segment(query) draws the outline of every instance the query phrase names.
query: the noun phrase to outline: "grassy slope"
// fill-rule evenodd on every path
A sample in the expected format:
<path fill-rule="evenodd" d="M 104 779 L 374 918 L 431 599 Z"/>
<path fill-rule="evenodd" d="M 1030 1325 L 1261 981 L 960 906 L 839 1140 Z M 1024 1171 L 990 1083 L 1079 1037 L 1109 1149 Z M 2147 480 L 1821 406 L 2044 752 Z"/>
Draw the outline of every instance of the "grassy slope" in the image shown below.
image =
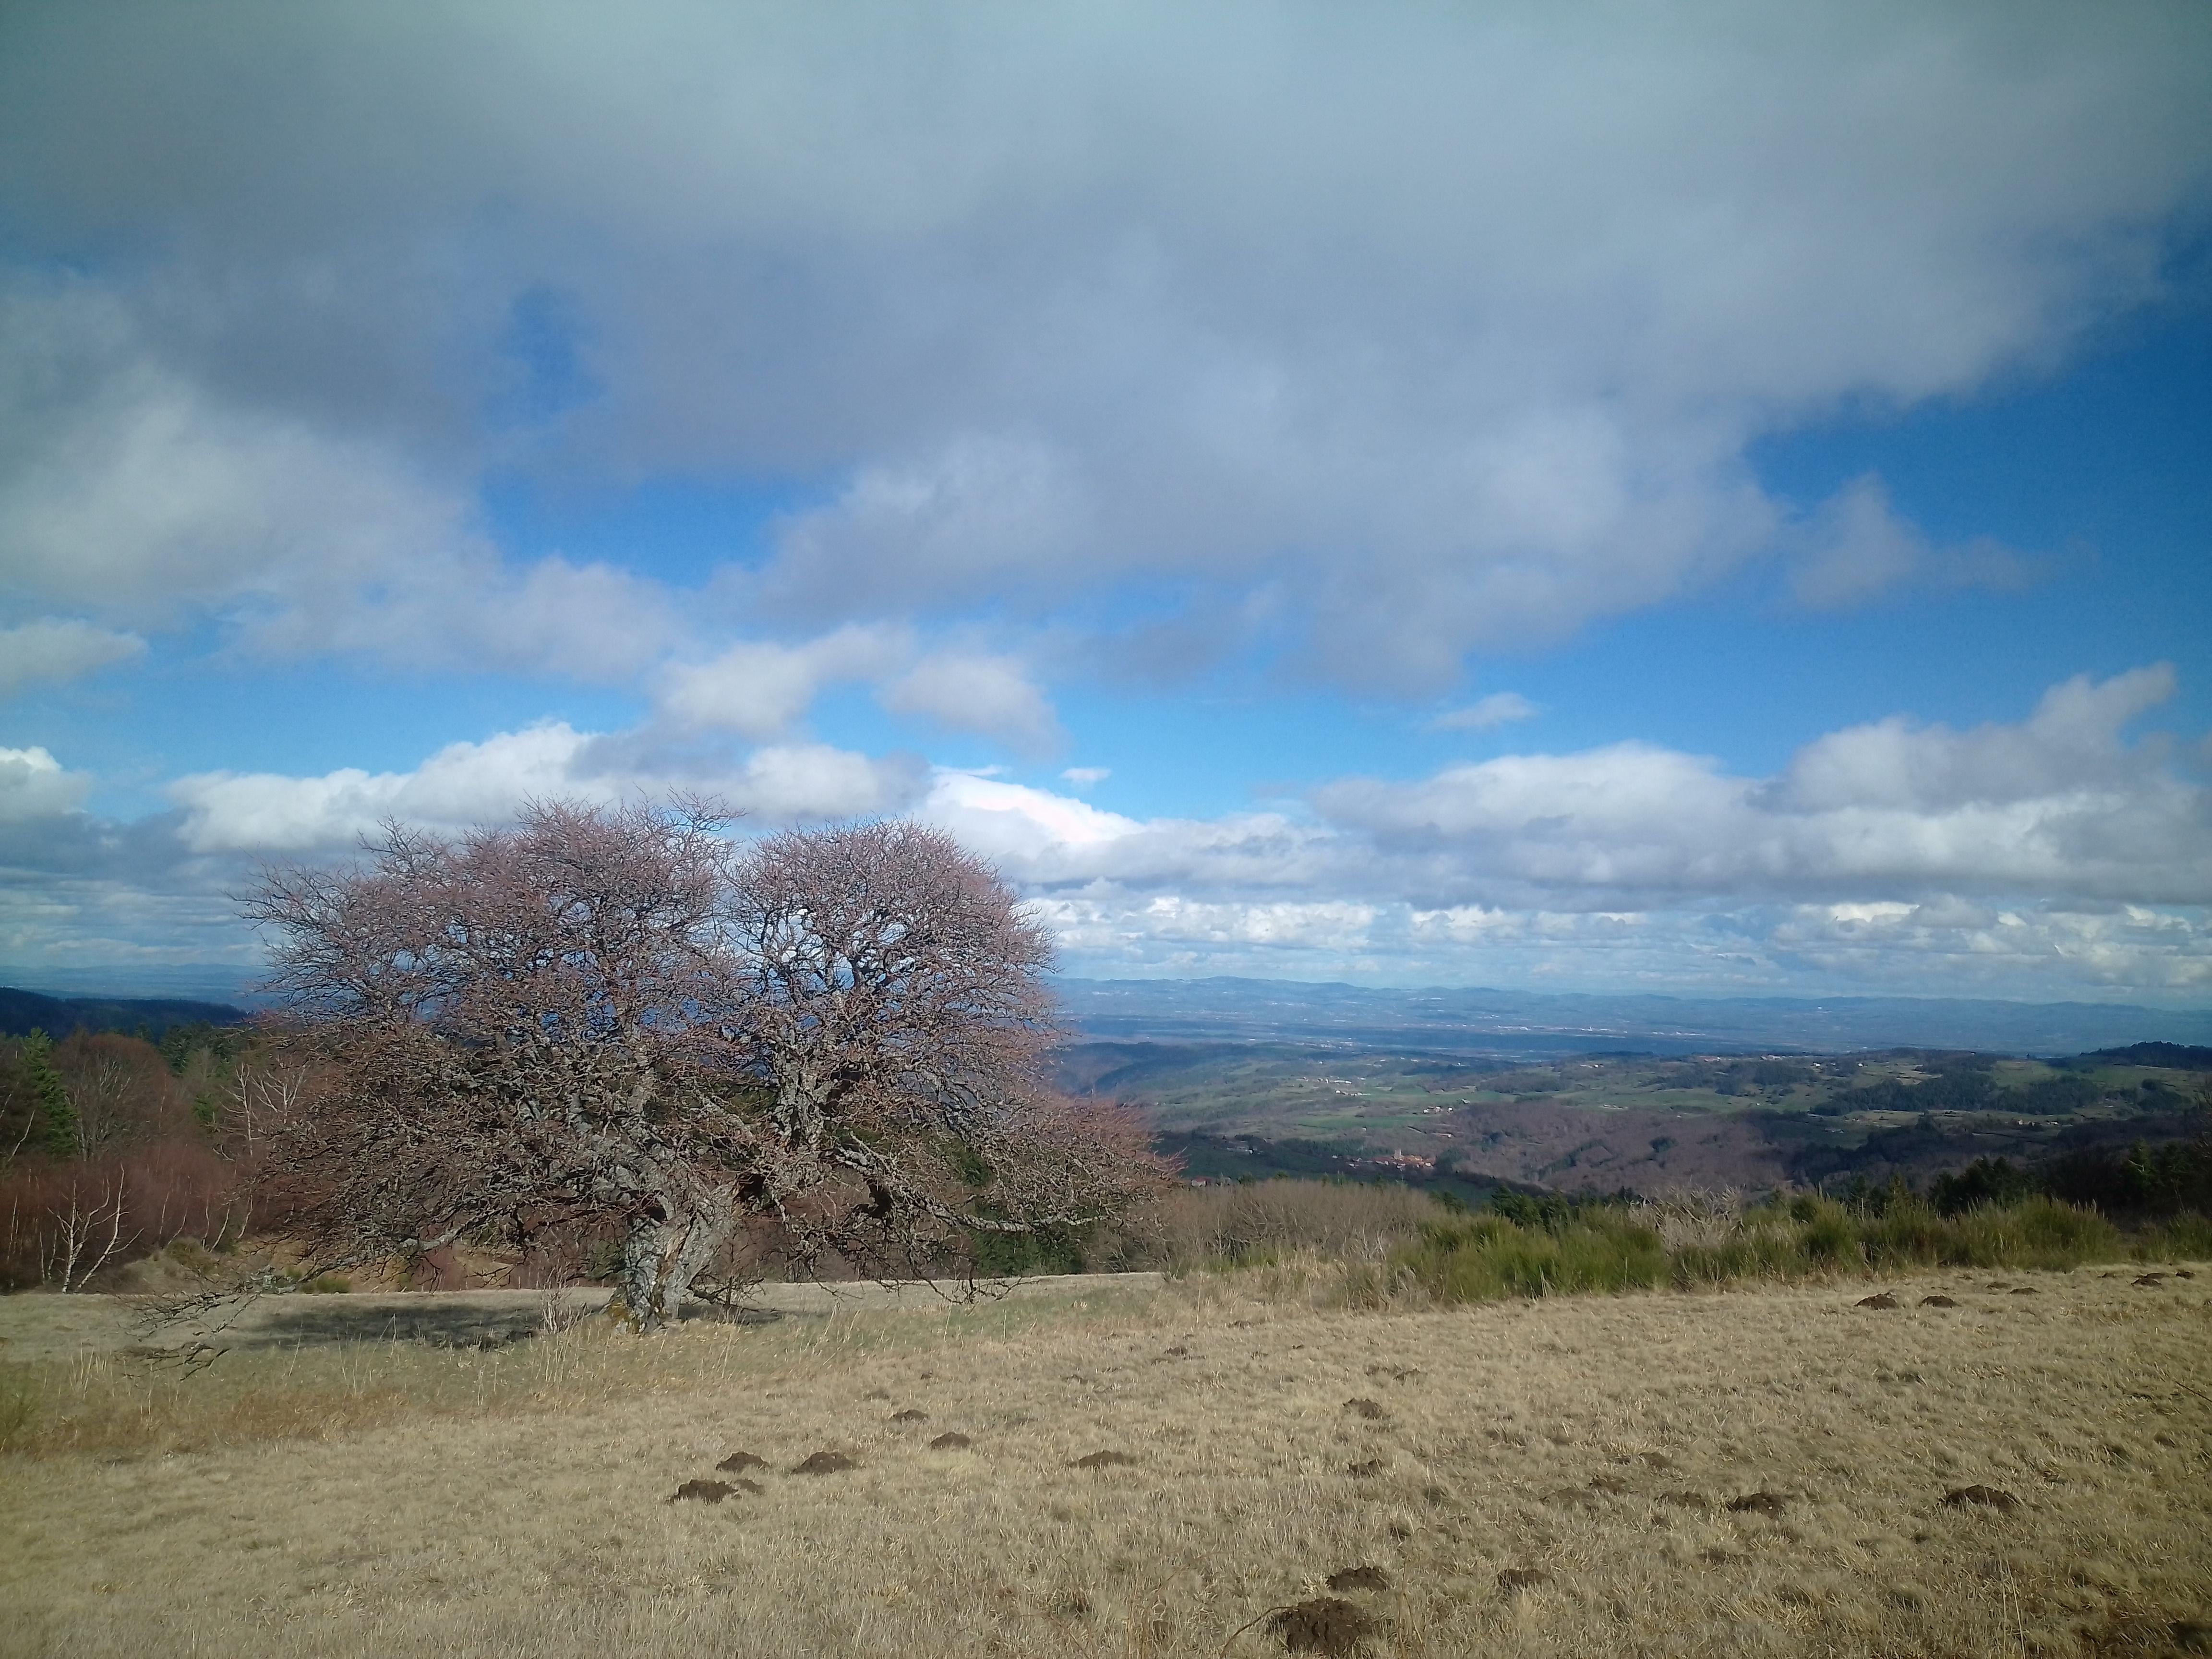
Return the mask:
<path fill-rule="evenodd" d="M 2210 1620 L 2212 1310 L 2203 1277 L 2146 1290 L 2094 1269 L 2032 1277 L 2033 1297 L 1957 1273 L 1910 1282 L 1903 1310 L 1860 1310 L 1861 1285 L 1492 1304 L 1465 1310 L 1359 1315 L 1316 1310 L 1296 1272 L 1199 1279 L 1150 1297 L 693 1331 L 644 1343 L 586 1331 L 483 1355 L 404 1345 L 258 1354 L 173 1396 L 171 1430 L 200 1417 L 202 1449 L 9 1459 L 0 1528 L 0 1650 L 14 1653 L 477 1653 L 1216 1655 L 1236 1628 L 1352 1565 L 1382 1566 L 1394 1587 L 1352 1595 L 1382 1622 L 1375 1655 L 1957 1653 L 2170 1650 L 2176 1621 Z M 663 1500 L 740 1448 L 767 1458 L 760 1491 L 713 1507 Z M 1944 1504 L 1947 1489 L 2000 1486 L 2022 1501 L 2014 1514 Z M 825 1447 L 858 1459 L 852 1473 L 811 1479 L 785 1471 Z M 1727 1500 L 1762 1491 L 1784 1499 L 1779 1516 L 1729 1512 Z M 1091 1473 L 1068 1465 L 1097 1449 L 1125 1450 L 1134 1464 Z M 1503 1570 L 1538 1569 L 1549 1582 L 1515 1594 L 1498 1586 Z M 927 1438 L 951 1428 L 974 1437 L 970 1451 L 930 1451 Z M 1963 1304 L 1940 1311 L 1909 1304 L 1939 1289 Z M 1282 1650 L 1256 1629 L 1228 1652 Z"/>

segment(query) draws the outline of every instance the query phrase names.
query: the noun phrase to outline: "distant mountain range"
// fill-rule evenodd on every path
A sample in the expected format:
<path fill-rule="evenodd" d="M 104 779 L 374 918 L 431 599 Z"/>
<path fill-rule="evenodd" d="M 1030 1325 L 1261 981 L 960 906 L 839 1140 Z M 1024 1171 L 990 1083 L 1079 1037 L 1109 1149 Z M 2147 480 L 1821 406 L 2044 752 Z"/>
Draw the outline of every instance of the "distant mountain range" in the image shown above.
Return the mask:
<path fill-rule="evenodd" d="M 80 1029 L 94 1031 L 143 1032 L 156 1041 L 173 1026 L 194 1024 L 229 1024 L 246 1018 L 246 1011 L 228 1004 L 179 999 L 100 997 L 60 998 L 10 987 L 0 987 L 0 1036 L 21 1036 L 38 1029 L 58 1039 Z"/>
<path fill-rule="evenodd" d="M 2212 1010 L 2157 1010 L 2126 1005 L 1893 998 L 1717 999 L 1530 993 L 1482 988 L 1382 989 L 1349 985 L 1217 977 L 1191 981 L 1060 980 L 1055 983 L 1069 1024 L 1091 1036 L 1128 1040 L 1317 1042 L 1401 1051 L 1528 1056 L 1631 1051 L 1664 1054 L 1768 1050 L 1820 1053 L 1912 1048 L 2039 1056 L 2067 1055 L 2142 1042 L 2212 1044 Z"/>

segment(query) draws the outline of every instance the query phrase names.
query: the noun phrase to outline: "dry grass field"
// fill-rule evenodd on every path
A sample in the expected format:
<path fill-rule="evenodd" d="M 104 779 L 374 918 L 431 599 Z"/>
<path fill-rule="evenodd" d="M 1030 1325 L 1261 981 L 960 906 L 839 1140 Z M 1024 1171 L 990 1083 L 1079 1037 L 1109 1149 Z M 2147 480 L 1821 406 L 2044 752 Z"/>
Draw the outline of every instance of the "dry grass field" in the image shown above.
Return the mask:
<path fill-rule="evenodd" d="M 1327 1309 L 1331 1267 L 1290 1267 L 966 1309 L 899 1308 L 630 1338 L 593 1325 L 481 1351 L 403 1341 L 236 1349 L 196 1378 L 131 1355 L 94 1352 L 10 1366 L 0 1418 L 19 1449 L 0 1458 L 0 1651 L 43 1655 L 1265 1655 L 1296 1642 L 1388 1655 L 2158 1653 L 2212 1648 L 2212 1272 L 2136 1285 L 2137 1267 L 1892 1279 L 1896 1310 L 1862 1309 L 1865 1281 L 1349 1311 Z M 702 1479 L 732 1487 L 720 1502 L 671 1495 Z M 1328 1601 L 1286 1623 L 1270 1611 Z"/>

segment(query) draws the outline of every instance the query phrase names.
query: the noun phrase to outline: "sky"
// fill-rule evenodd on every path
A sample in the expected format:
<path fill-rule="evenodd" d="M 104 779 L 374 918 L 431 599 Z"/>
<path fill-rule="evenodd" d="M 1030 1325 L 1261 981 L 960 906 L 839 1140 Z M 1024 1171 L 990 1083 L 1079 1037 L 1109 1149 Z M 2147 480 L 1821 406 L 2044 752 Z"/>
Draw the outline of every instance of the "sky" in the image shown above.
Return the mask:
<path fill-rule="evenodd" d="M 21 0 L 0 10 L 0 981 L 47 989 L 226 990 L 253 980 L 260 952 L 235 902 L 264 860 L 343 861 L 381 820 L 459 832 L 550 795 L 614 801 L 706 790 L 744 812 L 738 832 L 903 813 L 943 826 L 998 865 L 1085 977 L 1269 977 L 1708 995 L 1911 995 L 2212 1004 L 2212 19 L 2200 4 L 83 4 Z"/>

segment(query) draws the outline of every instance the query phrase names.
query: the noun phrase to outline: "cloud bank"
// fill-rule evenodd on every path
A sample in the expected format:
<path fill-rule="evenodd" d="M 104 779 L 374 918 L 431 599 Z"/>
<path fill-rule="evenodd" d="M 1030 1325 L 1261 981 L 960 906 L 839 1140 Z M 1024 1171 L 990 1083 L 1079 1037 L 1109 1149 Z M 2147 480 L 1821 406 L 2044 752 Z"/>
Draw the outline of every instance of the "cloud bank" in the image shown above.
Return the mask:
<path fill-rule="evenodd" d="M 1132 818 L 1048 789 L 811 744 L 769 744 L 740 755 L 670 754 L 626 733 L 591 735 L 556 722 L 444 749 L 408 773 L 190 776 L 172 786 L 177 811 L 125 854 L 121 828 L 97 826 L 81 810 L 85 785 L 44 750 L 0 751 L 0 821 L 76 823 L 77 842 L 106 841 L 107 904 L 130 890 L 166 903 L 254 856 L 338 856 L 386 817 L 447 830 L 508 817 L 527 799 L 560 793 L 608 800 L 703 787 L 748 812 L 745 829 L 904 811 L 948 829 L 1022 887 L 1077 970 L 1098 974 L 1233 971 L 1419 981 L 1691 985 L 1715 988 L 1963 988 L 2004 994 L 2202 996 L 2212 975 L 2212 793 L 2156 741 L 2130 741 L 2127 723 L 2172 693 L 2172 671 L 2157 665 L 2098 682 L 2080 677 L 2051 688 L 2024 720 L 1959 731 L 1893 719 L 1840 730 L 1809 742 L 1774 776 L 1735 777 L 1705 758 L 1643 744 L 1506 756 L 1406 781 L 1341 777 L 1280 811 L 1200 819 Z M 41 936 L 16 886 L 13 938 Z"/>
<path fill-rule="evenodd" d="M 2056 362 L 2087 326 L 2157 295 L 2168 239 L 2202 218 L 2212 173 L 2212 43 L 2194 6 L 1407 8 L 1354 16 L 1334 6 L 771 9 L 677 3 L 613 15 L 507 3 L 415 10 L 259 5 L 37 9 L 15 16 L 0 76 L 1 198 L 19 262 L 0 276 L 0 518 L 15 605 L 141 632 L 216 616 L 248 647 L 610 680 L 714 655 L 713 619 L 666 574 L 503 549 L 479 501 L 489 477 L 616 489 L 645 477 L 811 480 L 760 548 L 734 549 L 712 586 L 721 617 L 797 651 L 842 629 L 969 617 L 1085 632 L 1118 672 L 1170 674 L 1257 651 L 1324 682 L 1423 696 L 1450 688 L 1468 652 L 1560 638 L 1592 619 L 1657 604 L 1777 551 L 1808 605 L 1860 605 L 1908 581 L 2009 580 L 2003 549 L 1934 549 L 1867 478 L 1825 505 L 1771 499 L 1745 462 L 1753 440 L 1853 404 L 1904 406 Z M 914 669 L 890 701 L 926 720 L 969 711 L 1017 749 L 1050 745 L 1049 711 L 989 665 L 1005 642 Z M 822 676 L 787 665 L 735 726 L 766 731 Z"/>

